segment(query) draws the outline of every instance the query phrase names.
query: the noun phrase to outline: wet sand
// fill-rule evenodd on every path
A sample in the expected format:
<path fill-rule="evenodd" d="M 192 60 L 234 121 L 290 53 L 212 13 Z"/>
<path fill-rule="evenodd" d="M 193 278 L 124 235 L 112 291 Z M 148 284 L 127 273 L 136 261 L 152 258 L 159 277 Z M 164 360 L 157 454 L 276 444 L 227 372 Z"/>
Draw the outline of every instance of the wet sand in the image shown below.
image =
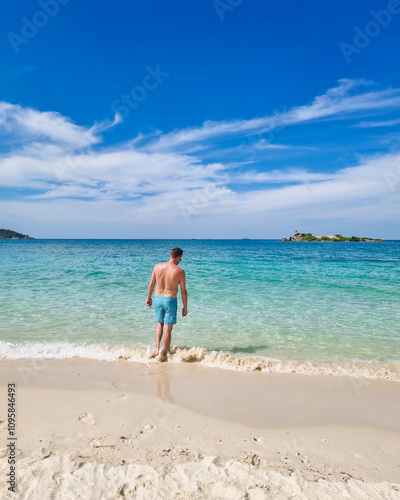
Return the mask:
<path fill-rule="evenodd" d="M 400 384 L 396 382 L 348 377 L 248 372 L 235 372 L 189 364 L 159 363 L 153 360 L 147 363 L 97 361 L 86 359 L 58 360 L 4 360 L 0 360 L 0 379 L 3 396 L 0 401 L 2 477 L 9 473 L 7 439 L 7 383 L 15 382 L 17 386 L 16 479 L 20 499 L 74 498 L 200 498 L 252 499 L 271 498 L 376 498 L 400 499 Z M 1 498 L 7 498 L 7 484 L 4 478 L 0 487 Z"/>

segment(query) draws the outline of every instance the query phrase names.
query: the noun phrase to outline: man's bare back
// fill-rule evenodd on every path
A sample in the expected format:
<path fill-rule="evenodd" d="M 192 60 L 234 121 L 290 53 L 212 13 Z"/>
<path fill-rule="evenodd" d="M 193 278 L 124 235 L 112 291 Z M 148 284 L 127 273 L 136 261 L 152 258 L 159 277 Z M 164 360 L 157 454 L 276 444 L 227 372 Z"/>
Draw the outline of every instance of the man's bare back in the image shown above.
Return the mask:
<path fill-rule="evenodd" d="M 155 295 L 160 296 L 177 297 L 178 291 L 178 286 L 185 274 L 183 270 L 179 268 L 176 264 L 170 262 L 166 262 L 157 264 L 154 269 L 154 273 L 156 284 Z"/>

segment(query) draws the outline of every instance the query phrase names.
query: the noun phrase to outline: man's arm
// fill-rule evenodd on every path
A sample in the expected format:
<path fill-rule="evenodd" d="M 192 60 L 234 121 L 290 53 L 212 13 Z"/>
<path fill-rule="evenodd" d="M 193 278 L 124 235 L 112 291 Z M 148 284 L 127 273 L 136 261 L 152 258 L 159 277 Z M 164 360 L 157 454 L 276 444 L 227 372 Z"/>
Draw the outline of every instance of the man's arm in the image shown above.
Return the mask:
<path fill-rule="evenodd" d="M 148 289 L 148 292 L 146 304 L 150 307 L 152 306 L 152 298 L 151 298 L 156 282 L 155 271 L 156 267 L 154 267 L 150 282 Z"/>
<path fill-rule="evenodd" d="M 182 315 L 183 317 L 187 315 L 188 313 L 187 307 L 188 299 L 188 295 L 186 287 L 185 277 L 185 273 L 182 269 L 182 276 L 181 274 L 180 284 L 182 300 L 183 304 Z"/>

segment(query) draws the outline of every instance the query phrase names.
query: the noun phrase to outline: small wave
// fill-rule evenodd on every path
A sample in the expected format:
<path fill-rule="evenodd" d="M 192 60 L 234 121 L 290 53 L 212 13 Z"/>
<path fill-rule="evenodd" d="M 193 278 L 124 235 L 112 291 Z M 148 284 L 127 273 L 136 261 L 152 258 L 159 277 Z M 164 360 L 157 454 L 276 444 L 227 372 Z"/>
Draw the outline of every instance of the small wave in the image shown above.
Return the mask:
<path fill-rule="evenodd" d="M 307 361 L 287 360 L 253 356 L 236 356 L 223 351 L 210 351 L 203 347 L 185 347 L 173 346 L 167 360 L 174 363 L 198 363 L 203 366 L 238 371 L 254 371 L 270 373 L 275 373 L 361 377 L 371 379 L 382 379 L 400 382 L 400 364 L 385 365 L 376 363 L 362 362 L 345 362 L 339 363 L 308 360 Z M 116 361 L 121 360 L 133 362 L 147 363 L 155 345 L 144 347 L 112 346 L 108 344 L 89 344 L 30 342 L 20 344 L 0 341 L 0 357 L 11 359 L 24 359 L 28 358 L 55 359 L 87 358 L 102 361 Z"/>
<path fill-rule="evenodd" d="M 102 361 L 115 361 L 121 359 L 128 359 L 132 361 L 143 362 L 147 362 L 146 353 L 146 349 L 138 347 L 129 348 L 124 346 L 111 346 L 107 344 L 92 344 L 64 343 L 60 342 L 54 343 L 41 342 L 13 343 L 0 341 L 0 357 L 12 359 L 61 359 L 84 358 L 92 359 Z"/>
<path fill-rule="evenodd" d="M 203 365 L 207 366 L 239 371 L 252 371 L 314 375 L 348 376 L 390 380 L 395 381 L 400 381 L 400 366 L 393 365 L 389 366 L 369 363 L 353 362 L 355 363 L 347 362 L 338 363 L 307 360 L 309 361 L 283 360 L 265 357 L 249 356 L 237 356 L 221 351 L 210 351 L 201 347 L 185 348 L 175 347 L 171 349 L 170 360 L 174 362 L 197 362 Z"/>

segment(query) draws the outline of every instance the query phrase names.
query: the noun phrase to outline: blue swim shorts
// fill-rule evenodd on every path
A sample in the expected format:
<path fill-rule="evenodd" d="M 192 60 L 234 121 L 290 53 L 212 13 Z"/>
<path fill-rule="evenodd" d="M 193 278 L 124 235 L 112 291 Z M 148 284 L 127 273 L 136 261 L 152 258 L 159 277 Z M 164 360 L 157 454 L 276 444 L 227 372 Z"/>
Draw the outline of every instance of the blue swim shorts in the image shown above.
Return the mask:
<path fill-rule="evenodd" d="M 158 296 L 154 296 L 154 301 L 156 313 L 157 322 L 162 323 L 169 325 L 176 324 L 177 312 L 177 297 Z"/>

